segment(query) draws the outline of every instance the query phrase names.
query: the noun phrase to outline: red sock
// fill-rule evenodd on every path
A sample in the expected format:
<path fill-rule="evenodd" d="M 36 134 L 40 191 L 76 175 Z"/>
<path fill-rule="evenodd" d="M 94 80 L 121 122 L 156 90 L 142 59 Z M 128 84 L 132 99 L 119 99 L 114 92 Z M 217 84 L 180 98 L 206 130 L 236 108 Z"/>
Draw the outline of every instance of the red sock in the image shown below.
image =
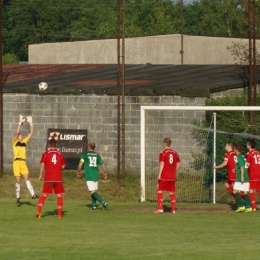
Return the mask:
<path fill-rule="evenodd" d="M 157 193 L 157 197 L 158 207 L 159 210 L 163 210 L 163 194 L 161 193 Z"/>
<path fill-rule="evenodd" d="M 41 196 L 38 201 L 38 207 L 37 212 L 41 213 L 42 208 L 45 202 L 46 198 L 45 196 Z"/>
<path fill-rule="evenodd" d="M 57 201 L 58 213 L 59 216 L 62 216 L 63 204 L 63 198 L 61 197 L 57 197 Z"/>
<path fill-rule="evenodd" d="M 170 199 L 171 203 L 172 211 L 175 211 L 176 202 L 176 198 L 175 194 L 170 194 Z"/>
<path fill-rule="evenodd" d="M 231 195 L 232 195 L 235 200 L 236 200 L 236 198 L 234 194 L 233 195 L 233 191 L 232 186 L 231 188 L 230 186 L 226 188 Z"/>
<path fill-rule="evenodd" d="M 245 200 L 244 193 L 240 191 L 239 193 L 242 199 Z"/>
<path fill-rule="evenodd" d="M 255 196 L 253 192 L 251 193 L 249 193 L 250 201 L 252 209 L 256 209 L 256 205 Z"/>

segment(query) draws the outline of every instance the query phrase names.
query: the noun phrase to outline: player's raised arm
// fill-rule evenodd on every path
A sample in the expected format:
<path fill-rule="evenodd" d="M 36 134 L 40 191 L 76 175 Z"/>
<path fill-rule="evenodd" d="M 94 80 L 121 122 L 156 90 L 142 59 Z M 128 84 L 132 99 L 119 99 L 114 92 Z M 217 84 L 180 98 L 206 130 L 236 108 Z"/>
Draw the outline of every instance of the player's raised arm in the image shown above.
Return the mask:
<path fill-rule="evenodd" d="M 20 132 L 21 126 L 23 123 L 24 121 L 25 123 L 25 119 L 22 114 L 21 116 L 20 114 L 19 119 L 19 123 L 14 136 L 14 139 L 18 139 L 18 136 Z"/>
<path fill-rule="evenodd" d="M 27 116 L 27 121 L 30 125 L 30 132 L 27 137 L 30 139 L 32 137 L 33 133 L 33 129 L 34 131 L 33 126 L 32 116 Z"/>

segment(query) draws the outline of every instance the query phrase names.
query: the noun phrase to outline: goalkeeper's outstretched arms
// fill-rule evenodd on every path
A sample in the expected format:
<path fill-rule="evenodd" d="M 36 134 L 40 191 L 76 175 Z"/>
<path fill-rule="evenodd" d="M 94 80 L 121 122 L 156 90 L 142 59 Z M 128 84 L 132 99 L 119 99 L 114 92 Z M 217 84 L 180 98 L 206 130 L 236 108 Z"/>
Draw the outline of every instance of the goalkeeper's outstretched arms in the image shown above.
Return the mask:
<path fill-rule="evenodd" d="M 33 123 L 32 119 L 33 121 L 32 116 L 27 116 L 27 118 L 26 118 L 28 123 L 30 124 L 30 132 L 27 137 L 29 139 L 32 137 L 33 133 Z"/>
<path fill-rule="evenodd" d="M 20 115 L 19 118 L 19 122 L 18 126 L 14 135 L 14 139 L 13 137 L 14 140 L 18 139 L 19 133 L 20 135 L 21 126 L 23 123 L 24 121 L 25 123 L 25 119 L 23 115 Z"/>
<path fill-rule="evenodd" d="M 213 166 L 213 169 L 218 169 L 226 167 L 228 162 L 229 161 L 225 160 L 222 162 L 222 164 L 215 166 Z"/>

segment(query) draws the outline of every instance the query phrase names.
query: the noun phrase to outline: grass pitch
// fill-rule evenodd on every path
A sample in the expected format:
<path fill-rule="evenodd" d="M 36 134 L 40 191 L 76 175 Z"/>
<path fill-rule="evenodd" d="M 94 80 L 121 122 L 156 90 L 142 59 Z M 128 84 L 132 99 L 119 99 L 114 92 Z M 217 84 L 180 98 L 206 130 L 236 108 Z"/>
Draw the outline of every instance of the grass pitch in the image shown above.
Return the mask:
<path fill-rule="evenodd" d="M 260 252 L 259 246 L 260 234 L 259 224 L 260 220 L 260 211 L 258 212 L 236 214 L 226 206 L 225 210 L 207 212 L 209 205 L 200 205 L 199 210 L 184 211 L 190 207 L 194 209 L 197 205 L 178 205 L 177 213 L 173 215 L 167 212 L 159 215 L 152 214 L 156 207 L 156 203 L 120 202 L 110 202 L 108 211 L 102 211 L 100 206 L 95 212 L 89 209 L 89 201 L 69 200 L 64 200 L 64 219 L 57 219 L 55 200 L 47 200 L 43 209 L 43 216 L 40 220 L 35 218 L 37 201 L 25 198 L 21 207 L 17 207 L 14 199 L 0 199 L 0 239 L 1 243 L 0 256 L 1 260 L 17 259 L 22 260 L 28 259 L 41 260 L 60 259 L 65 260 L 100 259 L 125 260 L 140 259 L 191 259 L 195 260 L 224 259 L 258 259 Z M 216 209 L 223 206 L 216 205 Z"/>

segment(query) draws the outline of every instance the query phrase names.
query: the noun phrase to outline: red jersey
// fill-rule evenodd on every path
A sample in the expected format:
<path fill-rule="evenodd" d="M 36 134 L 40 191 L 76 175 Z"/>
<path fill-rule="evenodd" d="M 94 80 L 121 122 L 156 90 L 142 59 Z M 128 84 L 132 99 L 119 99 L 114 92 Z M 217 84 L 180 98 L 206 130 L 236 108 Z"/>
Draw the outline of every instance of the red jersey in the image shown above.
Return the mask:
<path fill-rule="evenodd" d="M 252 181 L 260 180 L 260 153 L 257 151 L 253 149 L 247 153 L 246 160 L 247 158 L 247 163 L 250 164 L 248 170 L 249 180 Z"/>
<path fill-rule="evenodd" d="M 179 156 L 177 152 L 171 149 L 166 149 L 162 151 L 159 156 L 159 162 L 163 162 L 164 163 L 164 167 L 161 174 L 161 179 L 163 180 L 167 180 L 172 181 L 176 180 L 176 164 L 180 162 L 180 160 Z"/>
<path fill-rule="evenodd" d="M 228 175 L 228 179 L 231 180 L 236 180 L 236 170 L 235 172 L 236 166 L 236 157 L 237 157 L 235 153 L 232 151 L 229 152 L 224 155 L 224 160 L 227 161 L 227 165 L 226 167 Z"/>
<path fill-rule="evenodd" d="M 50 150 L 43 153 L 41 160 L 41 164 L 45 164 L 45 174 L 44 181 L 47 182 L 61 182 L 62 180 L 62 172 L 63 166 L 67 165 L 64 157 L 63 154 L 59 152 L 55 149 L 50 149 Z"/>

